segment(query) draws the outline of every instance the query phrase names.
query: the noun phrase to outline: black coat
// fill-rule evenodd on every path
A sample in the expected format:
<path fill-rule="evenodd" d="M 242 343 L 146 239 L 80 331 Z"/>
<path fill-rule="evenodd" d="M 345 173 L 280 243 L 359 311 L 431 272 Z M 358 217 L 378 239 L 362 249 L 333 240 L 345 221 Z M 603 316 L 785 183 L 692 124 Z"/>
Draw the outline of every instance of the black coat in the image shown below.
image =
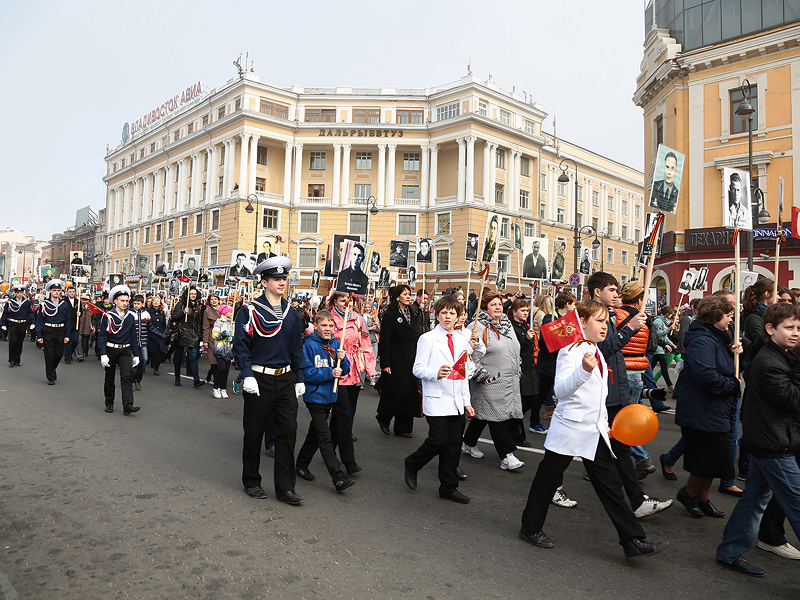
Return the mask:
<path fill-rule="evenodd" d="M 163 309 L 154 309 L 152 308 L 148 311 L 151 318 L 148 324 L 148 352 L 154 352 L 158 351 L 162 353 L 166 351 L 165 345 L 165 341 L 167 329 L 167 319 Z"/>
<path fill-rule="evenodd" d="M 751 363 L 751 372 L 759 375 L 751 378 L 746 387 L 742 410 L 743 439 L 751 455 L 760 458 L 779 458 L 792 455 L 800 455 L 800 359 L 791 352 L 784 351 L 771 341 L 758 352 Z"/>
<path fill-rule="evenodd" d="M 183 312 L 186 307 L 184 300 L 180 300 L 175 306 L 172 312 L 171 317 L 172 325 L 177 327 L 180 333 L 177 339 L 176 344 L 188 347 L 193 347 L 197 348 L 202 340 L 202 315 L 200 308 L 199 302 L 194 303 L 195 309 L 190 306 L 188 315 Z M 184 340 L 189 338 L 188 331 L 194 332 L 196 341 L 192 345 L 188 345 Z"/>
<path fill-rule="evenodd" d="M 391 368 L 391 375 L 383 371 L 380 378 L 381 395 L 377 413 L 392 416 L 402 415 L 421 416 L 422 412 L 419 380 L 413 374 L 413 366 L 415 359 L 418 336 L 413 329 L 411 324 L 403 316 L 398 307 L 388 307 L 384 314 L 381 323 L 381 334 L 379 345 L 380 369 Z"/>
<path fill-rule="evenodd" d="M 556 365 L 558 355 L 558 351 L 551 353 L 548 348 L 540 332 L 539 337 L 539 352 L 536 366 L 538 374 L 553 378 L 555 377 Z M 552 314 L 546 314 L 542 321 L 542 326 L 555 320 Z M 556 318 L 560 318 L 561 314 Z"/>
<path fill-rule="evenodd" d="M 511 322 L 520 345 L 521 368 L 520 383 L 520 391 L 521 395 L 534 395 L 538 394 L 538 381 L 537 368 L 534 355 L 538 340 L 537 335 L 530 339 L 527 338 L 527 333 L 529 326 L 528 322 L 522 323 L 511 317 Z"/>

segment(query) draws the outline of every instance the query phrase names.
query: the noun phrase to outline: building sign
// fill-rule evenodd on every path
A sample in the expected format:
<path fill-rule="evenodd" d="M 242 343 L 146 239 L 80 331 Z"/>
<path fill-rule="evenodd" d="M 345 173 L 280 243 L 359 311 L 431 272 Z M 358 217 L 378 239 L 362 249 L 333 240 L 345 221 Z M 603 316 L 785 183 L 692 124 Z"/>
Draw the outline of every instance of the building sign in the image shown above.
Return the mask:
<path fill-rule="evenodd" d="M 130 124 L 130 136 L 133 137 L 149 126 L 157 122 L 162 118 L 167 116 L 202 94 L 202 85 L 200 81 L 188 87 L 180 93 L 173 96 L 140 118 Z M 128 128 L 127 122 L 123 131 L 123 141 L 125 141 L 125 134 Z"/>
<path fill-rule="evenodd" d="M 404 132 L 401 130 L 386 130 L 364 129 L 352 129 L 330 130 L 320 129 L 319 134 L 320 137 L 382 137 L 386 138 L 391 137 L 403 137 Z"/>
<path fill-rule="evenodd" d="M 718 250 L 730 245 L 733 239 L 733 229 L 721 228 L 708 228 L 710 229 L 692 230 L 686 232 L 685 250 L 687 251 L 710 250 L 708 249 Z"/>
<path fill-rule="evenodd" d="M 773 228 L 774 229 L 754 229 L 753 231 L 754 241 L 768 240 L 775 241 L 777 238 L 777 230 Z M 792 231 L 790 227 L 782 227 L 782 237 L 787 239 L 792 237 Z"/>

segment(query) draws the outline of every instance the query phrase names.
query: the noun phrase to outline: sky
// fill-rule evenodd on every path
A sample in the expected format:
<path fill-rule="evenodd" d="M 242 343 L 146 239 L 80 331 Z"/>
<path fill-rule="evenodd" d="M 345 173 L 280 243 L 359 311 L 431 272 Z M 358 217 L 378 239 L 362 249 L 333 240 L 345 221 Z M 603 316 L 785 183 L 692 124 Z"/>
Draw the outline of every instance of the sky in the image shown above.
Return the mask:
<path fill-rule="evenodd" d="M 248 51 L 258 75 L 286 84 L 313 87 L 430 87 L 456 81 L 466 74 L 470 59 L 474 75 L 491 79 L 505 90 L 528 91 L 549 115 L 543 129 L 552 133 L 555 115 L 559 137 L 643 171 L 643 112 L 631 102 L 643 55 L 644 3 L 627 0 L 512 0 L 439 2 L 418 0 L 266 2 L 172 1 L 41 1 L 5 3 L 0 21 L 0 81 L 5 91 L 0 100 L 0 230 L 10 227 L 44 240 L 74 225 L 76 210 L 89 205 L 96 212 L 105 206 L 105 150 L 119 144 L 122 127 L 200 79 L 206 89 L 220 86 L 237 73 L 233 61 Z"/>

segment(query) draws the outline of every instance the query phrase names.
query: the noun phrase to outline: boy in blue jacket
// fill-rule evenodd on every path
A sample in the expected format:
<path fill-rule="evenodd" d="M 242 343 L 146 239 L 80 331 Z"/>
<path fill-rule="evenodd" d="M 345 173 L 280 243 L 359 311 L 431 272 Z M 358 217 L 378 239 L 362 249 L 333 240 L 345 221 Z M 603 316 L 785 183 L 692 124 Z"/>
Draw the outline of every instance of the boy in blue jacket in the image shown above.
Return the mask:
<path fill-rule="evenodd" d="M 316 478 L 307 468 L 318 447 L 337 491 L 342 492 L 355 483 L 355 479 L 347 475 L 337 457 L 332 444 L 328 417 L 337 397 L 333 390 L 334 381 L 349 372 L 350 362 L 334 336 L 335 322 L 330 311 L 322 310 L 317 313 L 314 322 L 315 332 L 305 338 L 303 350 L 306 362 L 305 371 L 305 380 L 306 388 L 303 398 L 311 417 L 308 433 L 296 459 L 296 474 L 306 481 L 312 481 Z M 341 358 L 341 368 L 336 368 L 336 360 Z"/>

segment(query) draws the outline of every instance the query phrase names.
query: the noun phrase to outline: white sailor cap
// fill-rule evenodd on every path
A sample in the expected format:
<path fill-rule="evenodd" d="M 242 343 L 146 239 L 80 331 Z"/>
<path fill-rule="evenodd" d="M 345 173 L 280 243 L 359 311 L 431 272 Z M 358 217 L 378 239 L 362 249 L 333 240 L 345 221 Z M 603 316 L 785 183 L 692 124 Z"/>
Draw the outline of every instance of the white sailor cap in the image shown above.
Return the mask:
<path fill-rule="evenodd" d="M 55 288 L 62 289 L 64 286 L 63 282 L 59 279 L 55 278 L 57 279 L 52 279 L 47 282 L 45 286 L 45 292 L 49 292 L 51 288 Z"/>
<path fill-rule="evenodd" d="M 109 297 L 113 300 L 120 295 L 126 295 L 131 296 L 131 290 L 127 285 L 122 284 L 115 286 L 111 289 L 109 293 Z"/>
<path fill-rule="evenodd" d="M 13 285 L 11 289 L 13 292 L 20 291 L 25 292 L 26 290 L 26 286 L 22 284 L 18 283 L 18 284 Z"/>
<path fill-rule="evenodd" d="M 288 277 L 289 272 L 292 267 L 292 262 L 288 257 L 278 256 L 273 256 L 261 262 L 254 270 L 254 275 L 259 275 L 263 278 L 269 277 L 284 278 Z"/>

